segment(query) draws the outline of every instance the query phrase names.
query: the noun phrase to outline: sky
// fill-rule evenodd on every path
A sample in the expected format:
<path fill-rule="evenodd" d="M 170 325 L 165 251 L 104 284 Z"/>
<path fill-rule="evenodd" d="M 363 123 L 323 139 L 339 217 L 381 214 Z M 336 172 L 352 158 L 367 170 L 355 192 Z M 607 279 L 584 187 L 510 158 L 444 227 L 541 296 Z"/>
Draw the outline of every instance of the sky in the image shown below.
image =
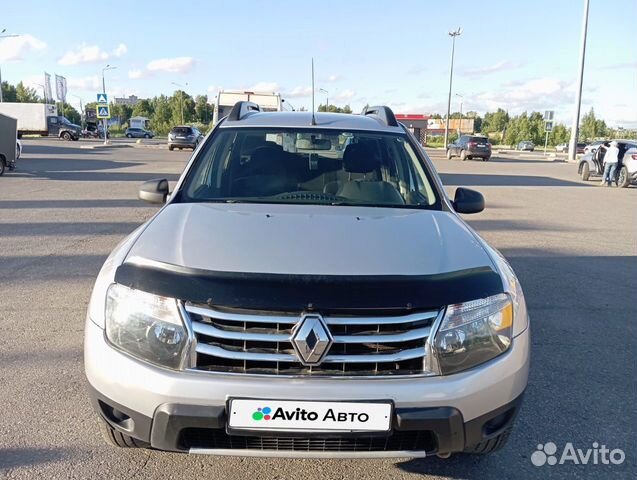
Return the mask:
<path fill-rule="evenodd" d="M 78 3 L 72 8 L 50 8 L 49 1 L 2 2 L 0 28 L 20 37 L 0 39 L 0 65 L 2 79 L 14 84 L 21 80 L 40 91 L 44 71 L 67 77 L 69 103 L 79 107 L 79 98 L 90 102 L 101 89 L 102 68 L 108 64 L 118 67 L 105 72 L 106 89 L 111 97 L 134 94 L 143 98 L 172 93 L 180 84 L 190 95 L 207 94 L 212 100 L 220 88 L 280 92 L 294 108 L 311 107 L 311 57 L 315 62 L 316 103 L 348 104 L 357 112 L 366 104 L 387 104 L 398 113 L 446 113 L 451 46 L 448 31 L 463 28 L 456 42 L 452 110 L 483 112 L 503 108 L 512 114 L 553 109 L 558 121 L 570 123 L 573 117 L 583 17 L 584 0 L 437 0 L 277 0 L 189 1 L 139 0 Z M 582 111 L 592 108 L 610 125 L 637 128 L 637 0 L 591 0 Z"/>

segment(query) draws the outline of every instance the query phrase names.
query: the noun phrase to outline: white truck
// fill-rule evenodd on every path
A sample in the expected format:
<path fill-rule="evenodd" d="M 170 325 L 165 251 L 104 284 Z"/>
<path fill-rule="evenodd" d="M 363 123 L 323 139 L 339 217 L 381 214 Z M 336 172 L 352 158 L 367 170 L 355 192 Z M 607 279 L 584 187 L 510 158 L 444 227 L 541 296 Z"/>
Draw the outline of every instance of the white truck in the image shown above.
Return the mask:
<path fill-rule="evenodd" d="M 57 107 L 54 105 L 38 103 L 24 103 L 2 102 L 0 105 L 0 113 L 16 119 L 17 121 L 18 138 L 27 135 L 55 136 L 68 140 L 79 140 L 81 133 L 81 127 L 72 123 L 63 116 L 58 115 Z"/>
<path fill-rule="evenodd" d="M 242 101 L 248 101 L 256 103 L 264 111 L 268 111 L 273 112 L 282 110 L 282 105 L 284 101 L 279 93 L 269 92 L 240 91 L 238 90 L 220 90 L 217 96 L 217 100 L 214 105 L 213 122 L 216 125 L 219 119 L 228 115 L 236 103 Z"/>

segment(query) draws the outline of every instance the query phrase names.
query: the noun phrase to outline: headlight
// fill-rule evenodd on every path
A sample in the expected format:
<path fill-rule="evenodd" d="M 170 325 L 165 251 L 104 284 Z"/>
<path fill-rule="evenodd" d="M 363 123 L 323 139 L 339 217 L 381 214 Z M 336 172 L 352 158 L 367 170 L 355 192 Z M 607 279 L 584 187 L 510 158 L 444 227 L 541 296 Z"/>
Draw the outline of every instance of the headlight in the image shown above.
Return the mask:
<path fill-rule="evenodd" d="M 105 325 L 107 338 L 112 345 L 132 355 L 153 363 L 170 368 L 177 369 L 181 367 L 187 343 L 187 334 L 180 316 L 176 300 L 171 298 L 162 297 L 116 284 L 112 284 L 108 290 L 106 300 Z"/>
<path fill-rule="evenodd" d="M 483 363 L 494 358 L 508 350 L 512 342 L 513 334 L 513 303 L 509 294 L 500 294 L 486 298 L 448 306 L 434 340 L 434 351 L 437 357 L 440 373 L 444 375 L 461 371 Z"/>

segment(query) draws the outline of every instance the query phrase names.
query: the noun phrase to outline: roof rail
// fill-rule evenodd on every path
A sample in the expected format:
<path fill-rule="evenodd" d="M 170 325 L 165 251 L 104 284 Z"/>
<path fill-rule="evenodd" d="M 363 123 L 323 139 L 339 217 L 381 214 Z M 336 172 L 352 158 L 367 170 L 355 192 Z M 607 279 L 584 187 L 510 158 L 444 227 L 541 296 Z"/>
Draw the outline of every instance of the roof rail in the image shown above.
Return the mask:
<path fill-rule="evenodd" d="M 260 112 L 262 111 L 259 105 L 253 102 L 247 101 L 238 101 L 233 107 L 228 117 L 228 120 L 233 121 L 238 121 L 243 119 L 248 113 L 255 112 Z"/>
<path fill-rule="evenodd" d="M 393 112 L 389 107 L 385 106 L 368 106 L 363 109 L 362 115 L 366 116 L 371 115 L 377 116 L 382 122 L 388 126 L 397 127 L 399 126 L 398 122 Z"/>

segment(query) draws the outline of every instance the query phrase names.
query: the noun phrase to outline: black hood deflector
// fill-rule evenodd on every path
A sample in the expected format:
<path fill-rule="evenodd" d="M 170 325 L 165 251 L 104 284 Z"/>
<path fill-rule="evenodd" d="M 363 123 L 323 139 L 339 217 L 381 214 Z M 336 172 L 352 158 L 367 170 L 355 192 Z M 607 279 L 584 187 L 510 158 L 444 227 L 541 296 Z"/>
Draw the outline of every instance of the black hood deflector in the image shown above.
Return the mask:
<path fill-rule="evenodd" d="M 153 266 L 125 263 L 116 270 L 115 281 L 126 286 L 163 296 L 171 297 L 194 303 L 219 307 L 286 312 L 299 312 L 312 309 L 322 312 L 344 312 L 350 310 L 376 310 L 399 311 L 437 309 L 446 305 L 468 301 L 503 293 L 503 284 L 499 274 L 488 266 L 432 275 L 378 275 L 350 276 L 244 273 L 200 270 L 170 265 Z"/>

